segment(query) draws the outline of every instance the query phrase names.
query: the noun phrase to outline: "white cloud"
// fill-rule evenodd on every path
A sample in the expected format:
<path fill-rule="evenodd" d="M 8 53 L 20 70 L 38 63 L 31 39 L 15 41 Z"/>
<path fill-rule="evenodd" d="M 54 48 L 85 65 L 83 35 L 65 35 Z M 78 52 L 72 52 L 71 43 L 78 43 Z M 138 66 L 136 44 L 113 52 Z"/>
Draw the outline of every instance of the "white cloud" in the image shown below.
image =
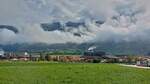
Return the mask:
<path fill-rule="evenodd" d="M 38 0 L 0 0 L 0 23 L 3 24 L 7 24 L 16 26 L 19 30 L 21 32 L 17 35 L 12 32 L 7 30 L 0 31 L 0 35 L 1 43 L 24 43 L 22 42 L 32 43 L 39 42 L 52 44 L 53 43 L 62 43 L 71 42 L 80 43 L 85 42 L 90 40 L 99 41 L 104 41 L 115 40 L 116 42 L 121 41 L 131 41 L 139 39 L 146 40 L 150 40 L 148 37 L 149 37 L 150 23 L 149 25 L 150 20 L 150 16 L 149 18 L 150 12 L 149 5 L 150 1 L 146 0 L 91 0 Z M 74 36 L 72 32 L 64 32 L 58 31 L 46 32 L 41 29 L 38 24 L 42 22 L 51 22 L 53 21 L 59 21 L 63 22 L 70 21 L 85 21 L 87 22 L 88 30 L 90 31 L 85 30 L 85 28 L 81 27 L 78 29 L 73 30 L 73 32 L 78 31 L 86 34 L 81 37 L 78 37 Z M 93 24 L 93 19 L 104 20 L 105 22 L 104 24 L 100 26 L 96 26 L 94 22 Z M 8 32 L 11 35 L 7 35 Z"/>

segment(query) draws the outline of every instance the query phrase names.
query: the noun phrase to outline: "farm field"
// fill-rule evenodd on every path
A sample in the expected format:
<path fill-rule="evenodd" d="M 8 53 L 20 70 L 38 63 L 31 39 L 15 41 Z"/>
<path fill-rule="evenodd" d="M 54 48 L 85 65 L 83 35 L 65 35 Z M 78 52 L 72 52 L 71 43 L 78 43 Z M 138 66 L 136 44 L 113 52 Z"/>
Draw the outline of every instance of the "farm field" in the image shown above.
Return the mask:
<path fill-rule="evenodd" d="M 128 67 L 120 66 L 117 64 L 94 64 L 70 63 L 60 63 L 40 62 L 0 62 L 0 84 L 150 84 L 150 70 L 146 69 L 142 69 L 132 68 Z"/>

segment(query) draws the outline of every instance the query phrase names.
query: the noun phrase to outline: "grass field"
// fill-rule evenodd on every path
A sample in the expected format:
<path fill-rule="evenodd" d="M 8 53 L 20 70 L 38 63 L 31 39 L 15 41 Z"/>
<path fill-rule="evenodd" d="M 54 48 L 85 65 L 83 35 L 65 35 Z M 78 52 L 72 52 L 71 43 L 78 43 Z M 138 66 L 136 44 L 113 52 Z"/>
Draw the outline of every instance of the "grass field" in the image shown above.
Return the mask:
<path fill-rule="evenodd" d="M 66 63 L 68 64 L 62 63 L 51 63 L 45 62 L 47 63 L 37 62 L 33 63 L 33 62 L 24 63 L 16 62 L 17 63 L 11 62 L 0 62 L 0 84 L 150 84 L 150 70 L 133 68 L 126 67 L 120 66 L 116 64 L 72 64 Z"/>

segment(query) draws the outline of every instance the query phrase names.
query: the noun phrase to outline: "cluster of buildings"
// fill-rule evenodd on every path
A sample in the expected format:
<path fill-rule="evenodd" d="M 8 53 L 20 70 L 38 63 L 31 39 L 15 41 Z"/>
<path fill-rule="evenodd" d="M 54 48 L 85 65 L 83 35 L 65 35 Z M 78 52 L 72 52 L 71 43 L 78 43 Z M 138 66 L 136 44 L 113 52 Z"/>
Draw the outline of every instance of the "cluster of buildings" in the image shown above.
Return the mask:
<path fill-rule="evenodd" d="M 111 62 L 109 63 L 116 62 L 118 58 L 118 57 L 110 55 L 106 55 L 105 52 L 97 51 L 87 51 L 82 54 L 84 55 L 53 55 L 45 54 L 35 53 L 37 54 L 33 53 L 30 53 L 30 54 L 26 52 L 20 53 L 22 52 L 18 53 L 5 53 L 1 48 L 0 53 L 0 58 L 1 60 L 5 60 L 20 61 L 41 61 L 39 60 L 44 61 L 52 61 L 67 62 L 92 62 L 96 63 L 103 62 Z"/>
<path fill-rule="evenodd" d="M 3 60 L 21 61 L 41 61 L 39 60 L 44 61 L 51 61 L 66 62 L 84 62 L 99 63 L 101 62 L 106 63 L 114 63 L 118 62 L 119 57 L 113 56 L 114 55 L 109 55 L 104 52 L 100 51 L 96 51 L 90 50 L 86 51 L 81 55 L 55 55 L 43 54 L 45 55 L 38 53 L 35 54 L 35 53 L 30 54 L 26 52 L 22 53 L 5 53 L 1 48 L 0 53 L 0 59 Z"/>
<path fill-rule="evenodd" d="M 85 51 L 82 55 L 53 55 L 45 54 L 45 55 L 38 53 L 34 53 L 30 54 L 26 52 L 22 53 L 5 53 L 4 50 L 0 49 L 0 59 L 3 60 L 20 61 L 49 61 L 66 62 L 82 62 L 99 63 L 120 63 L 133 64 L 139 66 L 145 66 L 150 67 L 150 57 L 148 56 L 135 56 L 121 55 L 113 56 L 115 55 L 106 54 L 105 52 L 92 50 Z"/>
<path fill-rule="evenodd" d="M 40 59 L 40 55 L 38 54 L 30 54 L 27 52 L 14 53 L 12 52 L 6 52 L 2 49 L 0 49 L 0 60 L 5 60 L 18 61 L 38 61 Z"/>
<path fill-rule="evenodd" d="M 138 57 L 138 61 L 137 59 L 136 64 L 138 66 L 141 66 L 150 67 L 150 57 L 148 56 L 143 57 L 145 58 L 141 57 Z"/>
<path fill-rule="evenodd" d="M 81 59 L 82 57 L 84 61 L 87 62 L 100 63 L 98 62 L 107 63 L 113 63 L 117 62 L 118 58 L 118 57 L 111 55 L 104 53 L 106 52 L 99 51 L 87 50 L 89 51 L 85 51 L 81 57 Z"/>
<path fill-rule="evenodd" d="M 81 62 L 81 56 L 79 55 L 49 55 L 45 57 L 47 61 L 53 61 L 66 62 Z"/>

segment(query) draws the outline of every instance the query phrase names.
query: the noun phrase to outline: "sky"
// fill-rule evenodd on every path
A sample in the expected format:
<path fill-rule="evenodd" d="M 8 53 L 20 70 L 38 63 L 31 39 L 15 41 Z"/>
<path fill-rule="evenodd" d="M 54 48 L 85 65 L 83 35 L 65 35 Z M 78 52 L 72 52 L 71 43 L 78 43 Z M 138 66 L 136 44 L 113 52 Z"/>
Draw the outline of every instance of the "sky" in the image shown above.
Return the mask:
<path fill-rule="evenodd" d="M 5 29 L 0 29 L 0 44 L 4 44 L 27 43 L 45 43 L 50 44 L 61 43 L 65 43 L 70 42 L 74 43 L 95 42 L 101 42 L 110 41 L 112 40 L 116 42 L 128 41 L 126 42 L 142 40 L 145 41 L 149 41 L 150 39 L 149 37 L 150 33 L 150 8 L 149 10 L 150 6 L 149 7 L 150 1 L 148 0 L 0 0 L 0 25 L 10 25 L 15 27 L 20 31 L 17 34 L 9 30 Z M 58 21 L 62 23 L 62 24 L 68 21 L 78 22 L 82 21 L 86 23 L 87 28 L 83 27 L 77 28 L 72 30 L 72 32 L 58 31 L 45 31 L 40 27 L 40 23 L 51 23 L 55 21 Z M 102 24 L 98 26 L 93 22 L 97 20 L 104 21 L 104 24 Z M 73 33 L 76 32 L 84 33 L 85 34 L 80 37 L 74 36 Z M 84 29 L 88 29 L 88 31 L 86 30 Z"/>

